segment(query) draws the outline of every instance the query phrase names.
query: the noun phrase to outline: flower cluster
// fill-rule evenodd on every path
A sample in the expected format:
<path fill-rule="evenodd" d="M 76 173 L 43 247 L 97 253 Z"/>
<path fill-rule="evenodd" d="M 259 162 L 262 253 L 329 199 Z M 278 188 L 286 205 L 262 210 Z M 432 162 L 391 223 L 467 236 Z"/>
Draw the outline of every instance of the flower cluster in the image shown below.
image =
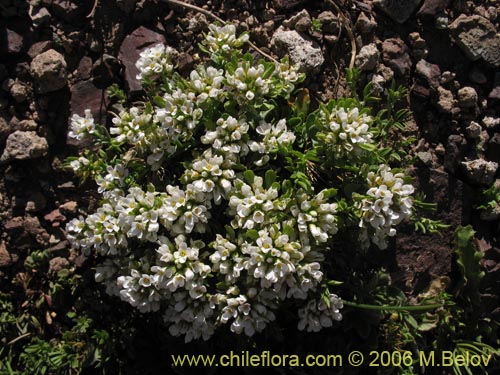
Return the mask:
<path fill-rule="evenodd" d="M 136 66 L 139 71 L 137 75 L 137 79 L 147 79 L 154 80 L 158 78 L 163 74 L 170 74 L 173 70 L 174 67 L 172 61 L 173 56 L 175 51 L 171 47 L 167 47 L 161 43 L 146 49 L 140 53 L 140 57 L 136 63 Z"/>
<path fill-rule="evenodd" d="M 365 197 L 357 203 L 357 208 L 361 210 L 361 218 L 359 225 L 362 229 L 360 238 L 364 247 L 369 247 L 369 239 L 380 248 L 383 249 L 387 248 L 387 237 L 392 237 L 396 235 L 396 230 L 395 226 L 411 216 L 413 203 L 412 195 L 414 191 L 414 187 L 410 184 L 404 184 L 404 173 L 393 173 L 388 165 L 380 165 L 377 171 L 368 173 L 367 180 L 369 188 Z"/>
<path fill-rule="evenodd" d="M 102 150 L 72 159 L 68 164 L 79 176 L 93 178 L 103 199 L 96 212 L 71 220 L 66 227 L 68 240 L 87 256 L 94 255 L 101 262 L 96 269 L 96 280 L 104 284 L 108 293 L 119 297 L 142 312 L 160 312 L 172 335 L 184 337 L 186 341 L 210 338 L 217 329 L 226 326 L 231 332 L 253 336 L 274 321 L 284 301 L 298 309 L 299 329 L 316 331 L 341 319 L 342 300 L 328 291 L 330 263 L 335 249 L 331 240 L 341 230 L 360 230 L 353 214 L 357 206 L 361 219 L 361 231 L 380 247 L 385 237 L 395 234 L 394 226 L 411 214 L 413 188 L 404 184 L 400 173 L 392 175 L 388 166 L 368 175 L 368 193 L 353 207 L 351 195 L 331 186 L 333 179 L 325 175 L 318 184 L 308 173 L 308 165 L 315 163 L 321 164 L 318 142 L 335 154 L 344 157 L 354 155 L 350 175 L 336 177 L 357 180 L 366 168 L 359 165 L 360 145 L 374 142 L 370 127 L 374 119 L 353 106 L 325 106 L 307 116 L 297 112 L 306 106 L 290 97 L 304 76 L 284 58 L 280 63 L 257 60 L 239 50 L 249 38 L 245 33 L 237 38 L 235 26 L 211 26 L 202 44 L 211 57 L 211 65 L 197 67 L 185 78 L 174 71 L 172 48 L 158 45 L 143 51 L 137 64 L 146 92 L 146 102 L 123 110 L 113 118 L 109 132 L 102 126 L 97 132 L 89 111 L 84 119 L 74 114 L 69 136 L 79 139 L 90 134 L 99 140 Z M 317 138 L 310 139 L 305 124 L 306 119 L 317 132 Z M 323 174 L 329 168 L 317 168 Z"/>
<path fill-rule="evenodd" d="M 68 134 L 69 137 L 79 140 L 81 140 L 95 132 L 95 125 L 93 117 L 89 108 L 84 111 L 85 117 L 82 117 L 77 114 L 74 114 L 71 119 L 70 130 Z"/>
<path fill-rule="evenodd" d="M 321 126 L 321 131 L 317 138 L 324 143 L 334 155 L 341 157 L 352 154 L 355 155 L 361 153 L 363 145 L 373 143 L 373 135 L 370 131 L 370 125 L 373 121 L 372 117 L 364 113 L 361 113 L 357 107 L 351 108 L 339 107 L 335 107 L 330 110 L 326 107 L 320 112 Z"/>

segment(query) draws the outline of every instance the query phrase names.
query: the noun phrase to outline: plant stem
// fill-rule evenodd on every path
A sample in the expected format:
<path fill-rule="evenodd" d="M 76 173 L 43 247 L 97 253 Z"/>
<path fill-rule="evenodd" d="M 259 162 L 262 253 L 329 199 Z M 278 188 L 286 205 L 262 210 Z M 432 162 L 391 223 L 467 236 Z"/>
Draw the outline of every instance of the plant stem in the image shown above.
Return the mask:
<path fill-rule="evenodd" d="M 342 300 L 344 305 L 363 309 L 383 311 L 422 311 L 431 310 L 442 307 L 446 304 L 437 304 L 419 305 L 401 306 L 379 305 L 360 304 L 353 302 Z"/>

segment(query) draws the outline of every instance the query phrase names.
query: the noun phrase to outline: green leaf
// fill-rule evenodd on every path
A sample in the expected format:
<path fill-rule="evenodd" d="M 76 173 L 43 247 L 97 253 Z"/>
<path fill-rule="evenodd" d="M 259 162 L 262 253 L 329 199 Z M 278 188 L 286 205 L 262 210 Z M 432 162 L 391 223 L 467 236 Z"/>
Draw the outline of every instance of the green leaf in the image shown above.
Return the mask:
<path fill-rule="evenodd" d="M 277 176 L 275 171 L 272 169 L 270 169 L 266 171 L 264 180 L 266 189 L 269 189 L 276 180 Z"/>
<path fill-rule="evenodd" d="M 248 184 L 252 185 L 254 182 L 255 175 L 253 171 L 251 170 L 246 170 L 243 174 L 245 180 Z"/>
<path fill-rule="evenodd" d="M 249 240 L 254 241 L 259 238 L 259 234 L 257 230 L 253 229 L 251 229 L 246 232 L 246 236 Z"/>

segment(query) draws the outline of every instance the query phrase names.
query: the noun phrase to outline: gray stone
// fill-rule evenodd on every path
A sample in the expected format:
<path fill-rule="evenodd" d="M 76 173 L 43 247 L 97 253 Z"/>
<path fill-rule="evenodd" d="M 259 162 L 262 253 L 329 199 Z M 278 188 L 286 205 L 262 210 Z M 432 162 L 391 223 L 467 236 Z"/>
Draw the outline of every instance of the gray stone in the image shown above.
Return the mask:
<path fill-rule="evenodd" d="M 368 34 L 373 33 L 377 26 L 377 23 L 374 18 L 370 15 L 370 19 L 364 12 L 361 12 L 356 22 L 355 27 L 360 33 L 364 34 Z"/>
<path fill-rule="evenodd" d="M 475 139 L 480 137 L 482 129 L 480 125 L 477 123 L 473 121 L 472 121 L 466 129 L 467 133 L 467 135 L 471 138 Z"/>
<path fill-rule="evenodd" d="M 46 155 L 48 151 L 48 144 L 45 138 L 40 137 L 33 131 L 20 131 L 18 130 L 8 136 L 5 149 L 0 159 L 1 162 L 8 162 L 14 160 L 25 160 L 38 158 Z"/>
<path fill-rule="evenodd" d="M 358 68 L 364 71 L 369 71 L 374 69 L 377 65 L 379 60 L 380 54 L 375 44 L 376 43 L 372 43 L 362 47 L 356 57 L 355 64 Z"/>
<path fill-rule="evenodd" d="M 425 79 L 425 80 L 431 88 L 436 89 L 439 85 L 439 80 L 441 73 L 439 66 L 435 64 L 432 64 L 424 60 L 420 60 L 416 66 L 416 74 Z"/>
<path fill-rule="evenodd" d="M 390 67 L 392 70 L 400 76 L 406 76 L 410 71 L 412 64 L 409 54 L 409 49 L 405 43 L 401 39 L 397 38 L 391 38 L 385 40 L 382 45 L 383 53 L 383 59 L 386 65 Z"/>
<path fill-rule="evenodd" d="M 500 68 L 500 37 L 497 33 L 494 25 L 487 19 L 478 15 L 467 16 L 462 13 L 454 22 L 449 25 L 449 29 L 457 44 L 464 52 L 470 60 L 475 61 L 482 58 L 489 64 L 496 68 Z"/>
<path fill-rule="evenodd" d="M 139 72 L 135 65 L 140 56 L 139 57 L 140 52 L 147 48 L 159 43 L 165 43 L 165 38 L 161 35 L 142 26 L 132 32 L 130 35 L 126 36 L 121 45 L 118 56 L 125 68 L 125 78 L 129 92 L 137 92 L 142 90 L 142 86 L 140 82 L 136 77 Z"/>
<path fill-rule="evenodd" d="M 318 73 L 321 67 L 324 62 L 324 58 L 321 49 L 318 44 L 302 36 L 296 30 L 286 31 L 283 27 L 279 27 L 273 35 L 271 42 L 272 49 L 280 56 L 289 55 L 292 63 L 297 64 L 299 67 L 300 71 L 312 74 Z"/>
<path fill-rule="evenodd" d="M 67 65 L 63 55 L 56 51 L 51 49 L 35 57 L 31 63 L 31 73 L 34 79 L 36 91 L 41 94 L 59 90 L 67 85 L 67 71 L 66 69 Z"/>
<path fill-rule="evenodd" d="M 498 164 L 494 162 L 483 160 L 485 159 L 477 159 L 470 161 L 462 162 L 463 169 L 469 181 L 474 184 L 479 185 L 490 185 L 494 181 L 494 177 L 496 172 L 498 168 Z"/>
<path fill-rule="evenodd" d="M 317 20 L 321 23 L 322 27 L 322 30 L 327 33 L 336 34 L 338 33 L 340 27 L 340 23 L 339 19 L 333 12 L 329 11 L 323 11 L 318 15 Z"/>
<path fill-rule="evenodd" d="M 493 129 L 499 125 L 500 125 L 500 117 L 493 117 L 487 116 L 483 118 L 482 122 L 484 126 L 488 129 Z"/>
<path fill-rule="evenodd" d="M 7 53 L 10 54 L 17 54 L 21 52 L 23 48 L 24 41 L 24 37 L 21 34 L 9 29 L 6 30 Z"/>
<path fill-rule="evenodd" d="M 300 11 L 300 12 L 293 16 L 289 19 L 284 21 L 283 25 L 291 29 L 295 29 L 298 31 L 303 32 L 307 31 L 311 28 L 312 24 L 312 20 L 307 10 L 304 9 Z"/>
<path fill-rule="evenodd" d="M 2 113 L 0 113 L 0 142 L 3 142 L 7 137 L 10 133 L 10 127 L 7 118 L 5 117 L 6 115 Z"/>
<path fill-rule="evenodd" d="M 474 107 L 477 103 L 478 99 L 478 95 L 475 89 L 471 87 L 464 87 L 458 90 L 458 103 L 461 108 L 467 108 Z"/>
<path fill-rule="evenodd" d="M 394 21 L 401 24 L 408 20 L 413 13 L 415 12 L 419 5 L 421 0 L 374 0 L 373 4 L 380 9 L 385 13 Z"/>

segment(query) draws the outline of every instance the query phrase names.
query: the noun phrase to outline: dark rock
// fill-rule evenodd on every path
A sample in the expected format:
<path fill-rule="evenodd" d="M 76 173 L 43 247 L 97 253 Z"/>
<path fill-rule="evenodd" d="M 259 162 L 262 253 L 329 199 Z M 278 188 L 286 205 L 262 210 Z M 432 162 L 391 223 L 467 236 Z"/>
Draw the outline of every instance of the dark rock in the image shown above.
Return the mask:
<path fill-rule="evenodd" d="M 48 151 L 48 144 L 45 138 L 40 137 L 33 131 L 16 131 L 8 136 L 5 149 L 0 159 L 1 162 L 9 162 L 13 160 L 26 160 L 38 158 L 46 155 Z"/>
<path fill-rule="evenodd" d="M 472 121 L 466 129 L 467 135 L 470 137 L 468 138 L 476 139 L 480 137 L 482 130 L 481 126 L 477 123 L 473 121 Z"/>
<path fill-rule="evenodd" d="M 125 78 L 129 92 L 137 92 L 142 90 L 142 86 L 140 82 L 136 77 L 139 72 L 135 65 L 140 56 L 139 57 L 140 52 L 146 48 L 159 43 L 165 43 L 165 39 L 163 35 L 141 26 L 135 30 L 125 38 L 120 47 L 118 56 L 125 68 Z"/>
<path fill-rule="evenodd" d="M 394 72 L 400 76 L 406 76 L 410 71 L 412 65 L 411 60 L 409 54 L 409 49 L 405 43 L 401 39 L 397 38 L 391 38 L 385 40 L 382 45 L 383 53 L 383 60 Z"/>
<path fill-rule="evenodd" d="M 87 56 L 84 56 L 80 61 L 76 72 L 75 77 L 78 80 L 85 80 L 90 79 L 92 71 L 93 63 L 91 58 Z"/>
<path fill-rule="evenodd" d="M 306 3 L 307 3 L 307 0 L 273 0 L 273 6 L 278 10 L 285 11 L 289 11 L 297 7 Z"/>
<path fill-rule="evenodd" d="M 8 29 L 6 30 L 7 48 L 7 53 L 10 54 L 17 54 L 21 52 L 23 48 L 24 40 L 23 35 L 20 34 L 12 30 Z"/>
<path fill-rule="evenodd" d="M 394 21 L 401 24 L 408 20 L 418 7 L 421 0 L 374 0 L 373 4 L 380 9 L 385 13 Z"/>
<path fill-rule="evenodd" d="M 419 16 L 426 16 L 435 17 L 439 14 L 443 12 L 448 6 L 450 2 L 450 0 L 424 0 L 424 2 L 417 14 Z"/>
<path fill-rule="evenodd" d="M 467 142 L 462 136 L 458 135 L 450 135 L 448 138 L 448 142 L 445 149 L 444 166 L 446 170 L 452 173 L 456 171 L 458 164 L 463 158 L 467 149 Z"/>
<path fill-rule="evenodd" d="M 488 159 L 495 162 L 500 164 L 500 133 L 496 132 L 491 138 L 489 141 L 487 151 L 487 155 Z"/>
<path fill-rule="evenodd" d="M 192 56 L 188 53 L 183 52 L 183 53 L 178 54 L 176 57 L 176 64 L 179 71 L 182 72 L 188 73 L 189 72 L 193 69 L 194 65 L 194 60 Z"/>
<path fill-rule="evenodd" d="M 377 27 L 377 23 L 374 18 L 370 15 L 370 19 L 364 12 L 361 12 L 356 22 L 355 27 L 360 33 L 365 34 L 370 34 L 374 32 Z"/>
<path fill-rule="evenodd" d="M 70 23 L 75 23 L 76 21 L 83 20 L 90 10 L 89 7 L 91 7 L 93 2 L 81 2 L 77 0 L 51 0 L 51 10 L 55 16 L 66 21 Z"/>
<path fill-rule="evenodd" d="M 339 31 L 340 27 L 340 23 L 339 19 L 333 12 L 329 11 L 323 11 L 318 15 L 317 20 L 321 23 L 322 27 L 322 30 L 326 33 L 337 34 Z"/>
<path fill-rule="evenodd" d="M 309 30 L 311 28 L 312 24 L 312 20 L 307 10 L 304 9 L 298 13 L 290 18 L 290 19 L 284 21 L 283 24 L 284 26 L 289 28 L 290 29 L 295 29 L 300 32 L 305 32 Z"/>
<path fill-rule="evenodd" d="M 6 222 L 5 226 L 4 224 L 4 229 L 12 235 L 17 233 L 23 229 L 24 222 L 22 217 L 15 217 Z"/>
<path fill-rule="evenodd" d="M 467 16 L 462 14 L 448 27 L 457 44 L 464 52 L 470 60 L 475 61 L 481 58 L 485 60 L 487 63 L 496 68 L 500 68 L 500 37 L 497 33 L 494 25 L 485 18 L 477 15 Z"/>
<path fill-rule="evenodd" d="M 43 41 L 37 42 L 30 46 L 30 47 L 27 53 L 30 57 L 32 59 L 33 59 L 37 56 L 49 50 L 54 48 L 55 45 L 53 41 L 47 40 L 48 41 Z"/>
<path fill-rule="evenodd" d="M 119 8 L 126 13 L 131 13 L 135 8 L 137 1 L 138 0 L 117 0 L 116 3 L 118 7 Z"/>
<path fill-rule="evenodd" d="M 435 64 L 432 64 L 424 60 L 420 60 L 416 66 L 416 74 L 425 80 L 428 85 L 433 89 L 437 89 L 439 86 L 439 80 L 441 73 L 439 66 Z"/>
<path fill-rule="evenodd" d="M 99 89 L 90 81 L 82 81 L 75 84 L 71 87 L 71 113 L 83 116 L 85 109 L 90 109 L 93 117 L 97 123 L 105 124 L 107 101 L 105 90 Z"/>
<path fill-rule="evenodd" d="M 59 90 L 67 85 L 67 79 L 66 62 L 63 56 L 55 50 L 49 50 L 33 58 L 31 65 L 31 73 L 35 81 L 35 87 L 38 93 L 46 93 Z"/>
<path fill-rule="evenodd" d="M 41 26 L 41 25 L 50 23 L 51 17 L 51 15 L 48 10 L 44 7 L 42 7 L 30 5 L 29 15 L 32 21 L 34 26 L 37 27 Z"/>
<path fill-rule="evenodd" d="M 488 79 L 486 75 L 480 70 L 476 67 L 470 71 L 469 76 L 470 80 L 475 83 L 480 84 L 484 84 L 488 82 Z"/>
<path fill-rule="evenodd" d="M 28 198 L 28 200 L 26 204 L 25 211 L 28 212 L 35 213 L 33 212 L 38 212 L 44 210 L 47 204 L 47 200 L 43 194 L 39 191 L 34 191 Z"/>
<path fill-rule="evenodd" d="M 23 219 L 23 227 L 26 232 L 35 239 L 37 243 L 45 247 L 48 243 L 50 236 L 47 232 L 41 225 L 39 219 L 36 217 L 32 217 L 28 216 Z"/>
<path fill-rule="evenodd" d="M 106 87 L 110 85 L 115 82 L 117 78 L 120 74 L 123 67 L 118 59 L 113 56 L 105 54 L 94 63 L 92 70 L 93 81 L 97 86 L 102 87 Z"/>
<path fill-rule="evenodd" d="M 7 138 L 11 131 L 11 128 L 8 121 L 7 122 L 6 114 L 2 113 L 0 113 L 0 142 L 2 142 Z"/>

